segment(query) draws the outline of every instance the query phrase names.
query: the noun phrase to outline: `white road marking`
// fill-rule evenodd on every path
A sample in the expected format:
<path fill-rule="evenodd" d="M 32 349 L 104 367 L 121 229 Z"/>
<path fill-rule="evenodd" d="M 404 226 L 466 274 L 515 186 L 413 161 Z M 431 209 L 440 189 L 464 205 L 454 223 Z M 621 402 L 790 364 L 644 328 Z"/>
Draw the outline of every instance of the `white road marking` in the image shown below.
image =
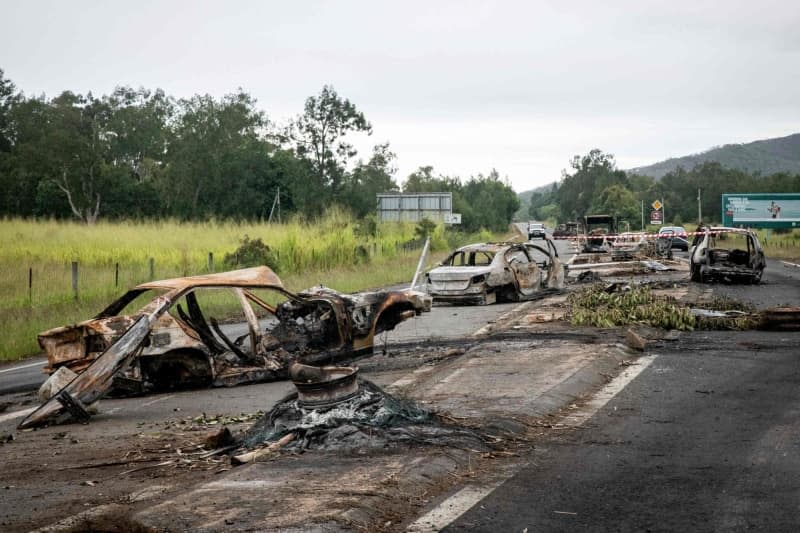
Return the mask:
<path fill-rule="evenodd" d="M 405 531 L 416 533 L 427 533 L 438 532 L 467 511 L 502 484 L 505 478 L 487 487 L 480 487 L 468 486 L 462 489 L 425 515 L 410 525 Z"/>
<path fill-rule="evenodd" d="M 516 467 L 508 469 L 501 479 L 482 487 L 468 485 L 441 503 L 436 507 L 409 525 L 406 531 L 416 533 L 430 533 L 439 531 L 455 520 L 495 490 L 518 471 Z M 628 367 L 595 395 L 582 409 L 566 418 L 569 425 L 580 425 L 586 422 L 632 381 L 656 359 L 656 354 L 639 357 L 636 364 Z M 521 462 L 517 467 L 524 466 Z"/>
<path fill-rule="evenodd" d="M 154 404 L 171 398 L 175 396 L 174 394 L 170 394 L 170 395 L 159 397 L 145 403 L 141 404 L 141 407 L 146 407 Z"/>
<path fill-rule="evenodd" d="M 492 324 L 488 324 L 478 329 L 469 336 L 474 337 L 479 337 L 484 335 L 489 332 L 494 323 L 504 321 L 509 317 L 520 312 L 523 306 L 531 302 L 523 302 L 494 320 Z M 426 366 L 416 370 L 411 374 L 403 377 L 392 383 L 389 388 L 405 387 L 414 384 L 419 376 L 421 374 L 429 372 L 435 368 L 434 366 Z M 452 374 L 448 379 L 453 376 Z M 457 373 L 461 371 L 456 371 Z"/>
<path fill-rule="evenodd" d="M 593 416 L 642 372 L 657 358 L 656 354 L 643 356 L 636 360 L 636 364 L 629 366 L 595 395 L 588 403 L 576 412 L 566 417 L 567 425 L 581 425 Z"/>
<path fill-rule="evenodd" d="M 478 337 L 483 336 L 489 332 L 493 328 L 494 324 L 499 322 L 503 322 L 515 314 L 519 314 L 524 307 L 532 302 L 523 302 L 510 310 L 499 317 L 493 320 L 493 322 L 484 326 L 472 333 L 471 337 Z"/>
<path fill-rule="evenodd" d="M 39 407 L 37 406 L 31 408 L 13 412 L 2 415 L 0 415 L 0 423 L 22 417 L 27 415 L 35 411 Z"/>
<path fill-rule="evenodd" d="M 18 366 L 11 368 L 4 369 L 0 370 L 0 373 L 12 372 L 37 366 L 43 366 L 43 362 L 38 362 L 34 363 L 31 363 L 26 365 Z"/>
<path fill-rule="evenodd" d="M 433 365 L 421 367 L 413 371 L 411 374 L 399 379 L 391 384 L 388 388 L 395 388 L 404 387 L 413 384 L 416 380 L 419 375 L 430 372 L 435 368 Z"/>

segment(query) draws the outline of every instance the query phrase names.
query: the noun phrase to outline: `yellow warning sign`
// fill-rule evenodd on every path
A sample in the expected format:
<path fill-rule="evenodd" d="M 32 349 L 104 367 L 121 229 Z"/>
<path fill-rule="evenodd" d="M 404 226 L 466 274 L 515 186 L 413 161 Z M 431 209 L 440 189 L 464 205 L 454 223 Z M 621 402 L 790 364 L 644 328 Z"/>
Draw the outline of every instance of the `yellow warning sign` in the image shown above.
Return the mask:
<path fill-rule="evenodd" d="M 660 210 L 662 207 L 662 203 L 657 199 L 651 204 L 653 209 L 658 210 Z"/>

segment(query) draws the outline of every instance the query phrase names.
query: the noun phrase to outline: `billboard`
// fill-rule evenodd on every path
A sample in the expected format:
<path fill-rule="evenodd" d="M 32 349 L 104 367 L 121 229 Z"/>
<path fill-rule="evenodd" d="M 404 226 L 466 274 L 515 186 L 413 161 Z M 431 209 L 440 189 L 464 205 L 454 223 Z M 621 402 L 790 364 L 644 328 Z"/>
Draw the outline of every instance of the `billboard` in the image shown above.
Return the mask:
<path fill-rule="evenodd" d="M 790 193 L 785 194 L 777 193 L 756 193 L 734 194 L 727 193 L 722 195 L 722 222 L 724 226 L 737 227 L 766 228 L 800 228 L 800 194 Z"/>
<path fill-rule="evenodd" d="M 416 222 L 426 218 L 438 222 L 442 222 L 452 214 L 452 192 L 416 193 L 393 193 L 380 193 L 376 194 L 378 221 L 405 221 Z"/>

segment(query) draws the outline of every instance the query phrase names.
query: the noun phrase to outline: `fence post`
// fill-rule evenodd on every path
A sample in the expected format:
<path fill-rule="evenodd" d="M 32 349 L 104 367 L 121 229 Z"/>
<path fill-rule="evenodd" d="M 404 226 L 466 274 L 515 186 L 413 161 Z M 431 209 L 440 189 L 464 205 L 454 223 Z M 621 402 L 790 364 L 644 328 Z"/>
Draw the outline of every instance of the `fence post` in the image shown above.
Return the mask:
<path fill-rule="evenodd" d="M 29 293 L 29 304 L 32 305 L 32 282 L 33 278 L 32 271 L 32 267 L 29 267 L 28 285 Z"/>
<path fill-rule="evenodd" d="M 115 287 L 116 289 L 119 285 L 119 262 L 115 263 Z"/>
<path fill-rule="evenodd" d="M 214 272 L 214 259 L 213 252 L 209 252 L 208 255 L 208 271 L 212 273 Z"/>
<path fill-rule="evenodd" d="M 154 271 L 154 258 L 150 257 L 152 258 L 149 258 L 149 280 L 153 280 L 155 276 Z"/>
<path fill-rule="evenodd" d="M 73 260 L 71 264 L 72 278 L 72 288 L 74 293 L 74 297 L 77 302 L 78 298 L 78 262 Z"/>

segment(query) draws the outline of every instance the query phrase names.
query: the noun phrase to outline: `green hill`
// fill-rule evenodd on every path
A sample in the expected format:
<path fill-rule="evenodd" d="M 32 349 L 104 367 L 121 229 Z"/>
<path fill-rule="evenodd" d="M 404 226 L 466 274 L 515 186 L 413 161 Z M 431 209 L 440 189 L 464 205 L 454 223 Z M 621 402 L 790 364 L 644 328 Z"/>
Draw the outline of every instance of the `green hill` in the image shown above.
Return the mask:
<path fill-rule="evenodd" d="M 514 220 L 519 221 L 527 220 L 529 216 L 528 212 L 530 204 L 530 198 L 535 193 L 539 193 L 546 192 L 551 190 L 555 182 L 552 182 L 534 189 L 525 191 L 518 193 L 518 197 L 520 201 L 520 207 L 514 215 Z"/>
<path fill-rule="evenodd" d="M 794 174 L 800 174 L 800 134 L 794 134 L 784 137 L 756 141 L 743 144 L 730 144 L 714 148 L 698 154 L 669 159 L 651 165 L 630 169 L 628 172 L 646 175 L 659 179 L 669 172 L 681 167 L 688 170 L 700 163 L 708 161 L 716 161 L 725 167 L 763 175 L 767 175 L 783 172 Z"/>

